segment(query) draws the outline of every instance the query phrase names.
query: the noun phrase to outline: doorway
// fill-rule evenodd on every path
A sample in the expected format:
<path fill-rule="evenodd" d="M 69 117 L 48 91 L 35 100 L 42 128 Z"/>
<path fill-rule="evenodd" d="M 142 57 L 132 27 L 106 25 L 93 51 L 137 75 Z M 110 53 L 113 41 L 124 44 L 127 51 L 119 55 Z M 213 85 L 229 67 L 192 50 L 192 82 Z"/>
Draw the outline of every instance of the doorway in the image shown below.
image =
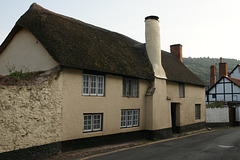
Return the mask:
<path fill-rule="evenodd" d="M 179 108 L 180 104 L 178 103 L 171 103 L 171 112 L 172 128 L 172 132 L 175 133 L 179 133 L 180 117 L 180 106 Z"/>
<path fill-rule="evenodd" d="M 236 126 L 236 110 L 235 106 L 229 106 L 229 126 L 232 127 Z"/>

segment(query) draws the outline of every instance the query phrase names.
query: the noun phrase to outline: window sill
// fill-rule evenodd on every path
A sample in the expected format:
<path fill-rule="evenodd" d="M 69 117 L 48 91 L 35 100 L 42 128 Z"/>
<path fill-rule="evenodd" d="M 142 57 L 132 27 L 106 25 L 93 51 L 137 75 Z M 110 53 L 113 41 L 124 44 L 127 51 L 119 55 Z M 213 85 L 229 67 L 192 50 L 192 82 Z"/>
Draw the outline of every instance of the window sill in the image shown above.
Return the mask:
<path fill-rule="evenodd" d="M 121 96 L 124 98 L 140 98 L 138 97 L 126 96 Z"/>
<path fill-rule="evenodd" d="M 125 127 L 120 127 L 120 129 L 121 129 L 134 128 L 139 127 L 139 125 L 137 126 Z"/>
<path fill-rule="evenodd" d="M 105 97 L 105 95 L 83 95 L 81 96 L 88 97 Z"/>
<path fill-rule="evenodd" d="M 83 133 L 90 133 L 101 132 L 103 130 L 98 130 L 94 131 L 83 131 Z"/>

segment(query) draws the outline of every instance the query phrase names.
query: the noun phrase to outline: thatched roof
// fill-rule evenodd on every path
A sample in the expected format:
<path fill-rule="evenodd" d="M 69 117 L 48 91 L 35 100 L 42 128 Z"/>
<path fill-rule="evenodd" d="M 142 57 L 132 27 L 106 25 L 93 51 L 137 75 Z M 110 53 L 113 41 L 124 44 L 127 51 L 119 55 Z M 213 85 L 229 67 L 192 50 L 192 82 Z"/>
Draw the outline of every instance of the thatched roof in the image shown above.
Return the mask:
<path fill-rule="evenodd" d="M 63 66 L 67 67 L 100 72 L 134 77 L 151 80 L 154 80 L 154 72 L 151 64 L 146 52 L 145 44 L 143 44 L 123 35 L 100 28 L 83 22 L 72 18 L 57 14 L 45 9 L 34 3 L 29 9 L 16 23 L 16 24 L 8 36 L 0 47 L 0 54 L 5 48 L 19 30 L 19 29 L 24 28 L 31 32 L 41 43 L 48 52 L 53 58 L 56 61 Z M 178 82 L 193 84 L 202 86 L 205 84 L 190 71 L 173 55 L 163 51 L 162 57 L 162 61 L 168 80 Z"/>
<path fill-rule="evenodd" d="M 17 32 L 20 28 L 24 28 L 28 30 L 37 38 L 52 57 L 56 61 L 63 66 L 68 67 L 86 70 L 90 70 L 121 75 L 136 77 L 146 79 L 154 79 L 154 73 L 150 62 L 145 53 L 134 46 L 140 43 L 123 35 L 100 28 L 75 19 L 51 12 L 34 3 L 24 15 L 17 21 L 15 26 L 11 32 Z"/>
<path fill-rule="evenodd" d="M 201 86 L 205 86 L 204 82 L 193 73 L 180 61 L 178 57 L 173 54 L 167 52 L 162 50 L 162 63 L 164 70 L 165 70 L 168 81 L 178 82 L 183 83 L 197 85 Z"/>

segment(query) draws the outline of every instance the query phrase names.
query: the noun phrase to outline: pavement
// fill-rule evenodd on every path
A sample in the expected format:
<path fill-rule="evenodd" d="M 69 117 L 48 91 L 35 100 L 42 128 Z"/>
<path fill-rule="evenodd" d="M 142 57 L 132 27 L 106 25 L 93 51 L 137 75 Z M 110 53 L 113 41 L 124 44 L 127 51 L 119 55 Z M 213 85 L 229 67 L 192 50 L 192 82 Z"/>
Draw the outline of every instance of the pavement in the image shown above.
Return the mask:
<path fill-rule="evenodd" d="M 201 130 L 194 131 L 190 132 L 187 132 L 179 134 L 174 134 L 172 138 L 160 140 L 157 140 L 153 141 L 144 139 L 135 141 L 131 141 L 126 143 L 117 144 L 107 145 L 90 148 L 81 149 L 77 150 L 60 153 L 58 155 L 52 156 L 43 160 L 84 160 L 95 157 L 100 156 L 106 154 L 117 152 L 125 150 L 131 149 L 148 145 L 172 140 L 186 137 L 199 134 L 202 133 L 212 131 L 211 129 L 203 129 Z"/>

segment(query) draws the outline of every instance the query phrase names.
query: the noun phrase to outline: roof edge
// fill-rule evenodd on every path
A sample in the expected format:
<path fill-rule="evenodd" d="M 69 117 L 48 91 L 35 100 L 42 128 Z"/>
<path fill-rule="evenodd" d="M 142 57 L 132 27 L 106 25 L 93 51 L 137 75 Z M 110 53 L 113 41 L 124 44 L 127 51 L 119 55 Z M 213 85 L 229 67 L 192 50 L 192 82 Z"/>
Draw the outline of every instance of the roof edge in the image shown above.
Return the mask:
<path fill-rule="evenodd" d="M 5 49 L 12 40 L 16 34 L 22 27 L 21 27 L 17 25 L 15 25 L 7 36 L 3 42 L 0 46 L 0 54 L 4 51 L 2 50 L 6 50 Z"/>

